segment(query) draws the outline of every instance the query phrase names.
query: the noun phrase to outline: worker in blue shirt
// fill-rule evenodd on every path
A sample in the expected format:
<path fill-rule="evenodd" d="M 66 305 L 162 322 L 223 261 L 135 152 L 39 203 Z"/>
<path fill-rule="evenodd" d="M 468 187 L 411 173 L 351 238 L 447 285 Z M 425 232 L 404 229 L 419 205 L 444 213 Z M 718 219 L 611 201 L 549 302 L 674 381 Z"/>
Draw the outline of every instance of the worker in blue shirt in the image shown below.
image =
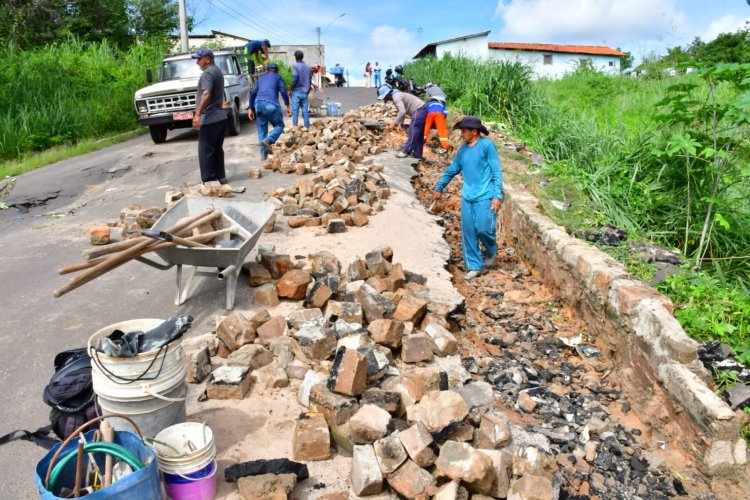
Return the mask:
<path fill-rule="evenodd" d="M 272 146 L 278 139 L 284 128 L 284 122 L 278 97 L 280 93 L 287 108 L 287 115 L 291 116 L 290 102 L 284 79 L 278 73 L 278 64 L 272 63 L 267 66 L 268 72 L 258 78 L 250 94 L 250 107 L 248 111 L 248 116 L 251 121 L 257 118 L 257 127 L 262 160 L 266 160 L 268 154 L 272 152 Z M 274 127 L 268 134 L 268 123 Z"/>
<path fill-rule="evenodd" d="M 270 41 L 266 39 L 264 40 L 250 40 L 244 47 L 244 54 L 247 60 L 249 74 L 252 76 L 255 71 L 255 63 L 253 60 L 253 56 L 258 65 L 262 65 L 264 61 L 267 65 L 270 61 L 268 50 L 271 46 Z"/>
<path fill-rule="evenodd" d="M 292 106 L 292 120 L 293 126 L 297 126 L 298 122 L 299 112 L 301 111 L 303 118 L 304 127 L 308 129 L 310 125 L 309 114 L 309 94 L 311 90 L 317 88 L 312 82 L 312 69 L 303 61 L 304 53 L 300 50 L 296 50 L 294 54 L 295 58 L 295 62 L 292 68 L 291 98 Z"/>
<path fill-rule="evenodd" d="M 460 146 L 452 163 L 441 177 L 435 189 L 433 197 L 436 201 L 441 199 L 441 192 L 456 175 L 461 173 L 463 180 L 461 199 L 461 220 L 462 246 L 467 272 L 464 276 L 465 281 L 471 280 L 486 272 L 486 268 L 493 266 L 497 250 L 496 233 L 496 216 L 502 206 L 503 198 L 502 176 L 498 154 L 494 143 L 480 134 L 488 135 L 488 131 L 479 118 L 467 116 L 454 125 L 453 129 L 460 129 L 464 143 Z M 481 242 L 484 252 L 479 249 Z"/>

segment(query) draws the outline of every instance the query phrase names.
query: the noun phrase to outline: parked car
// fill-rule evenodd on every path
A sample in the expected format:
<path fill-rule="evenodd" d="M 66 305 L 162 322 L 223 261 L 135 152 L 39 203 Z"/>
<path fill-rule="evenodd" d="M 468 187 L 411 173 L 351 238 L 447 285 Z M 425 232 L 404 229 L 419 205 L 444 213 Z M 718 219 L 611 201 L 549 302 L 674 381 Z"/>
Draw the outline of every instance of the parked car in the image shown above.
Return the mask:
<path fill-rule="evenodd" d="M 167 56 L 163 59 L 162 66 L 158 71 L 156 84 L 151 69 L 147 70 L 147 80 L 151 85 L 138 90 L 135 94 L 134 101 L 135 108 L 139 116 L 139 125 L 148 126 L 153 143 L 163 143 L 167 137 L 168 130 L 191 127 L 193 115 L 196 106 L 197 86 L 201 71 L 189 52 Z M 248 108 L 251 85 L 249 77 L 239 61 L 234 49 L 215 50 L 215 63 L 224 75 L 225 86 L 223 107 L 229 109 L 229 119 L 227 123 L 227 134 L 235 136 L 240 132 L 240 112 Z"/>

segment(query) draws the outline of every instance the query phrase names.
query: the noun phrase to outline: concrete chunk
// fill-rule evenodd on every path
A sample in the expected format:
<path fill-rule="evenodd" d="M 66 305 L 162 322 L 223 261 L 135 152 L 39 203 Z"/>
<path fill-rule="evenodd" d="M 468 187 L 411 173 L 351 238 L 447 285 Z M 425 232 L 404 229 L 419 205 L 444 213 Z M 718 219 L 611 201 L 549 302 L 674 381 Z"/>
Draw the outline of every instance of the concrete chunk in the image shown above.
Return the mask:
<path fill-rule="evenodd" d="M 419 422 L 410 428 L 400 432 L 398 436 L 405 450 L 409 456 L 415 463 L 421 467 L 429 467 L 435 462 L 436 458 L 435 454 L 432 449 L 434 440 L 429 432 L 421 422 Z"/>
<path fill-rule="evenodd" d="M 333 391 L 351 396 L 360 395 L 365 391 L 367 379 L 368 361 L 366 356 L 356 351 L 346 349 L 342 347 L 337 351 L 333 366 L 328 381 L 328 388 Z"/>
<path fill-rule="evenodd" d="M 436 479 L 427 471 L 421 468 L 411 460 L 407 460 L 399 469 L 388 477 L 388 483 L 392 489 L 402 496 L 409 499 L 415 499 L 419 497 L 428 497 L 436 485 Z"/>
<path fill-rule="evenodd" d="M 420 402 L 407 408 L 407 419 L 412 422 L 422 422 L 430 432 L 438 432 L 453 423 L 462 421 L 468 414 L 469 410 L 463 398 L 458 393 L 449 390 L 447 391 L 431 391 L 424 395 Z"/>
<path fill-rule="evenodd" d="M 328 460 L 331 456 L 330 435 L 328 425 L 323 415 L 319 413 L 302 413 L 297 421 L 294 434 L 293 445 L 293 460 L 308 461 Z"/>
<path fill-rule="evenodd" d="M 381 492 L 383 484 L 383 477 L 378 464 L 375 452 L 372 445 L 358 445 L 354 446 L 351 470 L 351 478 L 352 488 L 355 494 L 359 496 L 368 496 L 377 494 Z"/>
<path fill-rule="evenodd" d="M 374 449 L 381 472 L 385 475 L 392 473 L 402 464 L 407 460 L 408 456 L 397 434 L 391 434 L 391 435 L 378 440 L 374 442 Z"/>
<path fill-rule="evenodd" d="M 361 444 L 366 443 L 371 443 L 383 437 L 387 434 L 389 425 L 391 420 L 391 415 L 386 411 L 374 405 L 364 404 L 351 418 L 349 422 L 352 439 L 355 443 Z"/>
<path fill-rule="evenodd" d="M 251 342 L 255 339 L 256 333 L 251 324 L 244 315 L 234 312 L 222 320 L 217 327 L 216 332 L 219 337 L 232 352 L 243 345 Z"/>
<path fill-rule="evenodd" d="M 447 477 L 453 480 L 462 481 L 475 493 L 486 494 L 490 492 L 494 478 L 492 461 L 488 456 L 481 453 L 468 444 L 448 441 L 442 445 L 436 465 L 438 476 Z"/>

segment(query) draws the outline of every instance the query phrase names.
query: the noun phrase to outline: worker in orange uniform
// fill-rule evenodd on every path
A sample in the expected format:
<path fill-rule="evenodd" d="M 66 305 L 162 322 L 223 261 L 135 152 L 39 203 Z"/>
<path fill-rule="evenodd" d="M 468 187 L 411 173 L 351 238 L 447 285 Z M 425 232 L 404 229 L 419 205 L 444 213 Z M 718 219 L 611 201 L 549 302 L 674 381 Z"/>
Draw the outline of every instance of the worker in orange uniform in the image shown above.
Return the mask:
<path fill-rule="evenodd" d="M 442 148 L 448 150 L 449 148 L 447 124 L 446 126 L 447 111 L 445 105 L 445 95 L 434 95 L 428 97 L 426 123 L 425 121 L 424 138 L 425 142 L 427 141 L 430 131 L 433 127 L 437 129 L 439 139 Z"/>

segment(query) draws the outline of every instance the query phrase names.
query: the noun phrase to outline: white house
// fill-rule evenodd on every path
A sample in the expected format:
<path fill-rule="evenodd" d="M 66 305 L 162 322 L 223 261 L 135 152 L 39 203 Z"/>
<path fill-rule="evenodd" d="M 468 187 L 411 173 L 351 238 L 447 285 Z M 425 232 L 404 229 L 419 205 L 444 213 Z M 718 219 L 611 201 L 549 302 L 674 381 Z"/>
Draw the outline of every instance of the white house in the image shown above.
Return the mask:
<path fill-rule="evenodd" d="M 622 52 L 608 47 L 572 45 L 525 43 L 499 43 L 487 41 L 490 31 L 486 31 L 428 44 L 415 55 L 414 59 L 428 57 L 442 58 L 447 52 L 456 56 L 461 55 L 468 58 L 483 60 L 518 61 L 531 67 L 536 78 L 560 78 L 565 74 L 575 71 L 583 63 L 599 71 L 618 75 L 620 71 L 620 58 L 626 56 Z"/>
<path fill-rule="evenodd" d="M 488 36 L 491 31 L 467 35 L 428 44 L 417 53 L 414 59 L 426 57 L 435 57 L 439 59 L 449 52 L 455 56 L 462 55 L 465 57 L 475 59 L 486 59 L 488 56 Z"/>
<path fill-rule="evenodd" d="M 601 72 L 616 74 L 620 74 L 620 58 L 626 55 L 617 50 L 601 46 L 562 45 L 554 44 L 512 43 L 489 43 L 489 58 L 494 60 L 507 61 L 518 61 L 532 68 L 537 78 L 546 78 L 557 79 L 576 70 L 580 65 L 587 65 Z"/>

